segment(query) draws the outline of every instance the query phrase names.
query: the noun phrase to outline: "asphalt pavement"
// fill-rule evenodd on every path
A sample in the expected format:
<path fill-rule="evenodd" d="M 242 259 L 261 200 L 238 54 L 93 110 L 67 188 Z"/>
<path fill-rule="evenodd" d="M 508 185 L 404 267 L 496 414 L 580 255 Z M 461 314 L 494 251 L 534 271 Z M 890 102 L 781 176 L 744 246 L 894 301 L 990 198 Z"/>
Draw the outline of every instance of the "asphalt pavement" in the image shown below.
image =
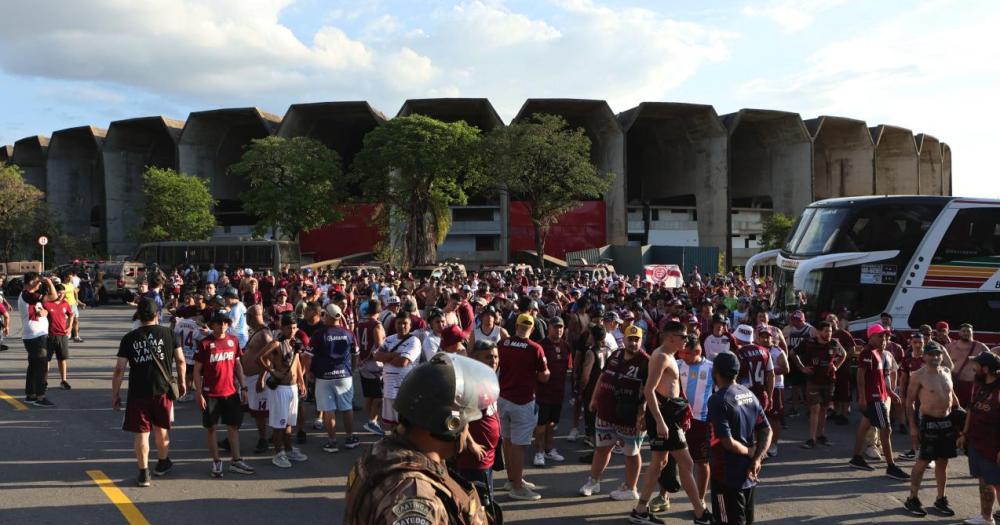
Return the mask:
<path fill-rule="evenodd" d="M 26 357 L 19 338 L 21 324 L 15 313 L 7 352 L 0 352 L 0 390 L 10 397 L 0 401 L 0 524 L 97 524 L 238 523 L 248 525 L 284 523 L 341 524 L 346 476 L 350 465 L 376 436 L 361 432 L 362 448 L 331 454 L 321 451 L 325 436 L 311 430 L 308 443 L 299 447 L 310 459 L 285 470 L 273 466 L 268 455 L 244 454 L 258 472 L 252 477 L 227 472 L 222 480 L 211 478 L 204 431 L 200 425 L 200 415 L 193 403 L 176 405 L 176 425 L 170 433 L 173 470 L 147 488 L 137 488 L 131 435 L 121 431 L 122 413 L 111 410 L 111 377 L 119 339 L 129 329 L 132 310 L 121 305 L 82 310 L 81 319 L 83 343 L 71 343 L 70 392 L 59 389 L 55 362 L 50 373 L 50 397 L 56 408 L 16 407 L 23 398 Z M 901 510 L 909 485 L 884 476 L 884 463 L 874 472 L 861 472 L 846 467 L 859 415 L 854 414 L 849 425 L 827 427 L 834 446 L 805 450 L 798 447 L 805 437 L 805 417 L 790 418 L 776 457 L 765 464 L 757 494 L 757 523 L 852 524 L 955 523 L 978 512 L 977 482 L 969 477 L 966 457 L 951 461 L 948 495 L 958 516 L 915 518 Z M 587 479 L 589 466 L 577 460 L 585 451 L 582 444 L 566 442 L 569 410 L 565 410 L 557 446 L 568 461 L 548 468 L 526 468 L 526 478 L 537 484 L 544 499 L 534 502 L 511 501 L 502 490 L 497 493 L 507 523 L 624 523 L 632 503 L 611 501 L 606 495 L 617 486 L 623 473 L 622 457 L 615 455 L 604 479 L 602 495 L 582 499 L 576 492 Z M 680 493 L 665 514 L 668 523 L 691 523 L 691 507 Z M 257 433 L 247 417 L 241 435 L 245 450 L 252 447 Z M 921 495 L 926 506 L 934 501 L 933 475 L 929 471 Z M 893 434 L 896 452 L 909 448 L 909 437 Z M 908 472 L 912 462 L 900 461 L 900 465 Z M 501 472 L 495 486 L 502 487 L 505 481 Z M 111 480 L 102 487 L 97 482 L 105 476 Z"/>

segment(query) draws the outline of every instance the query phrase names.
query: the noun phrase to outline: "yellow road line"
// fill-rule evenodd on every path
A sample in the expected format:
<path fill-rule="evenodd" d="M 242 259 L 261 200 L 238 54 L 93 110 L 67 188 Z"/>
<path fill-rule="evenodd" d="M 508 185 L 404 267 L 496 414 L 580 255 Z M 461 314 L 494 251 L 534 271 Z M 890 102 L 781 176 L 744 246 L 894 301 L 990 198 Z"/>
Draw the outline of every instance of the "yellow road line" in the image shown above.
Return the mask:
<path fill-rule="evenodd" d="M 27 406 L 17 399 L 4 392 L 0 389 L 0 399 L 2 399 L 12 406 L 15 410 L 22 411 L 28 410 Z"/>
<path fill-rule="evenodd" d="M 151 525 L 138 509 L 120 489 L 100 470 L 88 470 L 87 473 L 99 487 L 105 495 L 118 509 L 129 524 L 130 525 Z"/>

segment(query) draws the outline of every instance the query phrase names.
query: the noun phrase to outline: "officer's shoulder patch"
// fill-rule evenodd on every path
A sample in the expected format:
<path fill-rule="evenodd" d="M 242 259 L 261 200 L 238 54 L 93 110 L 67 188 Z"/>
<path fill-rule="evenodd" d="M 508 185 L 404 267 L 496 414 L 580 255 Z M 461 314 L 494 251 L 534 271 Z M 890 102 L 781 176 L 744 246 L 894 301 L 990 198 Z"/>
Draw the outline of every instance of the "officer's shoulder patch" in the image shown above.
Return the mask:
<path fill-rule="evenodd" d="M 434 508 L 432 502 L 426 499 L 420 498 L 408 498 L 396 504 L 391 509 L 396 518 L 391 525 L 431 525 L 434 512 Z"/>

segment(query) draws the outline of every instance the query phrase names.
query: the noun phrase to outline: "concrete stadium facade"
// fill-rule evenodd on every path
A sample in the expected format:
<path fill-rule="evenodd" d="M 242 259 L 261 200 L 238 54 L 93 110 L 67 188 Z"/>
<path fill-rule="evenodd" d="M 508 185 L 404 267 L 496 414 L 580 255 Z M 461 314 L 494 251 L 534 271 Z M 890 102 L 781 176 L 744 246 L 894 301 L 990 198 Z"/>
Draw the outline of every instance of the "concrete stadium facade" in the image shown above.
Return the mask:
<path fill-rule="evenodd" d="M 736 266 L 758 250 L 763 220 L 774 211 L 796 215 L 810 202 L 826 198 L 878 194 L 952 194 L 951 147 L 932 136 L 885 124 L 869 127 L 864 121 L 836 116 L 822 116 L 804 121 L 797 113 L 763 109 L 744 109 L 720 117 L 711 105 L 647 101 L 616 115 L 604 100 L 558 99 L 528 99 L 511 122 L 518 122 L 540 112 L 562 115 L 571 127 L 583 129 L 592 142 L 591 160 L 602 172 L 614 174 L 612 188 L 590 216 L 567 215 L 567 221 L 599 220 L 605 244 L 655 244 L 716 246 L 725 252 L 731 264 Z M 0 149 L 0 161 L 21 166 L 27 181 L 43 190 L 67 233 L 89 237 L 99 250 L 114 255 L 132 253 L 137 243 L 132 237 L 142 210 L 142 170 L 147 166 L 170 168 L 207 180 L 217 204 L 218 235 L 246 235 L 254 218 L 243 210 L 238 196 L 245 184 L 227 172 L 253 139 L 271 136 L 315 138 L 339 153 L 346 171 L 363 144 L 364 135 L 388 119 L 365 101 L 294 103 L 281 118 L 255 108 L 231 108 L 193 112 L 183 122 L 157 116 L 111 122 L 106 131 L 88 125 L 56 131 L 51 138 L 31 135 Z M 468 206 L 453 208 L 453 227 L 440 251 L 440 257 L 459 257 L 476 264 L 508 261 L 513 240 L 511 211 L 515 205 L 504 195 L 485 199 L 473 197 Z M 486 98 L 407 99 L 395 116 L 422 114 L 445 121 L 464 121 L 485 132 L 506 125 Z M 330 225 L 329 239 L 336 239 L 336 225 Z M 334 247 L 318 256 L 337 252 Z"/>

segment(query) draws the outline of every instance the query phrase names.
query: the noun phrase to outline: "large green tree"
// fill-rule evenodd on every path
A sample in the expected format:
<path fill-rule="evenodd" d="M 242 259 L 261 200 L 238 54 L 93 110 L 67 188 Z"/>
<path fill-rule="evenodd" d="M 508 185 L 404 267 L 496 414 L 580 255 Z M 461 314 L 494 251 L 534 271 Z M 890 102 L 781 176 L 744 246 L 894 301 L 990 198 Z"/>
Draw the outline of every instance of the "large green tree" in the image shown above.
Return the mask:
<path fill-rule="evenodd" d="M 763 230 L 760 243 L 765 250 L 777 249 L 782 247 L 794 223 L 794 219 L 780 212 L 775 212 L 763 220 Z"/>
<path fill-rule="evenodd" d="M 375 219 L 388 240 L 382 251 L 391 260 L 407 267 L 436 262 L 437 244 L 443 242 L 451 223 L 450 205 L 461 205 L 467 203 L 466 186 L 477 170 L 480 138 L 479 130 L 463 122 L 445 123 L 420 114 L 393 119 L 369 132 L 364 139 L 364 146 L 352 163 L 352 176 L 360 183 L 364 199 L 381 204 Z"/>
<path fill-rule="evenodd" d="M 37 229 L 39 216 L 44 216 L 43 193 L 32 185 L 24 181 L 21 169 L 17 166 L 0 163 L 0 261 L 7 261 L 23 251 L 22 247 L 32 245 L 38 236 L 47 232 Z"/>
<path fill-rule="evenodd" d="M 150 242 L 176 240 L 183 241 L 206 240 L 211 236 L 215 226 L 215 217 L 212 211 L 215 202 L 212 197 L 207 182 L 197 177 L 183 174 L 170 169 L 147 167 L 143 175 L 143 195 L 145 207 L 137 237 L 142 242 Z"/>
<path fill-rule="evenodd" d="M 345 183 L 339 154 L 314 139 L 303 137 L 288 138 L 269 137 L 254 140 L 239 162 L 230 167 L 229 172 L 246 178 L 249 188 L 241 194 L 244 210 L 258 218 L 253 233 L 259 236 L 269 232 L 275 237 L 284 236 L 294 241 L 301 232 L 309 231 L 339 219 L 340 215 L 334 206 L 343 199 Z"/>
<path fill-rule="evenodd" d="M 610 189 L 614 174 L 599 172 L 590 159 L 591 142 L 582 129 L 569 129 L 566 121 L 560 116 L 545 114 L 535 114 L 528 120 L 515 123 L 505 128 L 497 128 L 485 137 L 483 146 L 482 169 L 474 184 L 483 187 L 495 187 L 510 192 L 513 198 L 525 202 L 533 228 L 539 267 L 544 267 L 545 244 L 551 226 L 557 222 L 560 215 L 577 207 L 582 200 L 599 198 Z"/>

